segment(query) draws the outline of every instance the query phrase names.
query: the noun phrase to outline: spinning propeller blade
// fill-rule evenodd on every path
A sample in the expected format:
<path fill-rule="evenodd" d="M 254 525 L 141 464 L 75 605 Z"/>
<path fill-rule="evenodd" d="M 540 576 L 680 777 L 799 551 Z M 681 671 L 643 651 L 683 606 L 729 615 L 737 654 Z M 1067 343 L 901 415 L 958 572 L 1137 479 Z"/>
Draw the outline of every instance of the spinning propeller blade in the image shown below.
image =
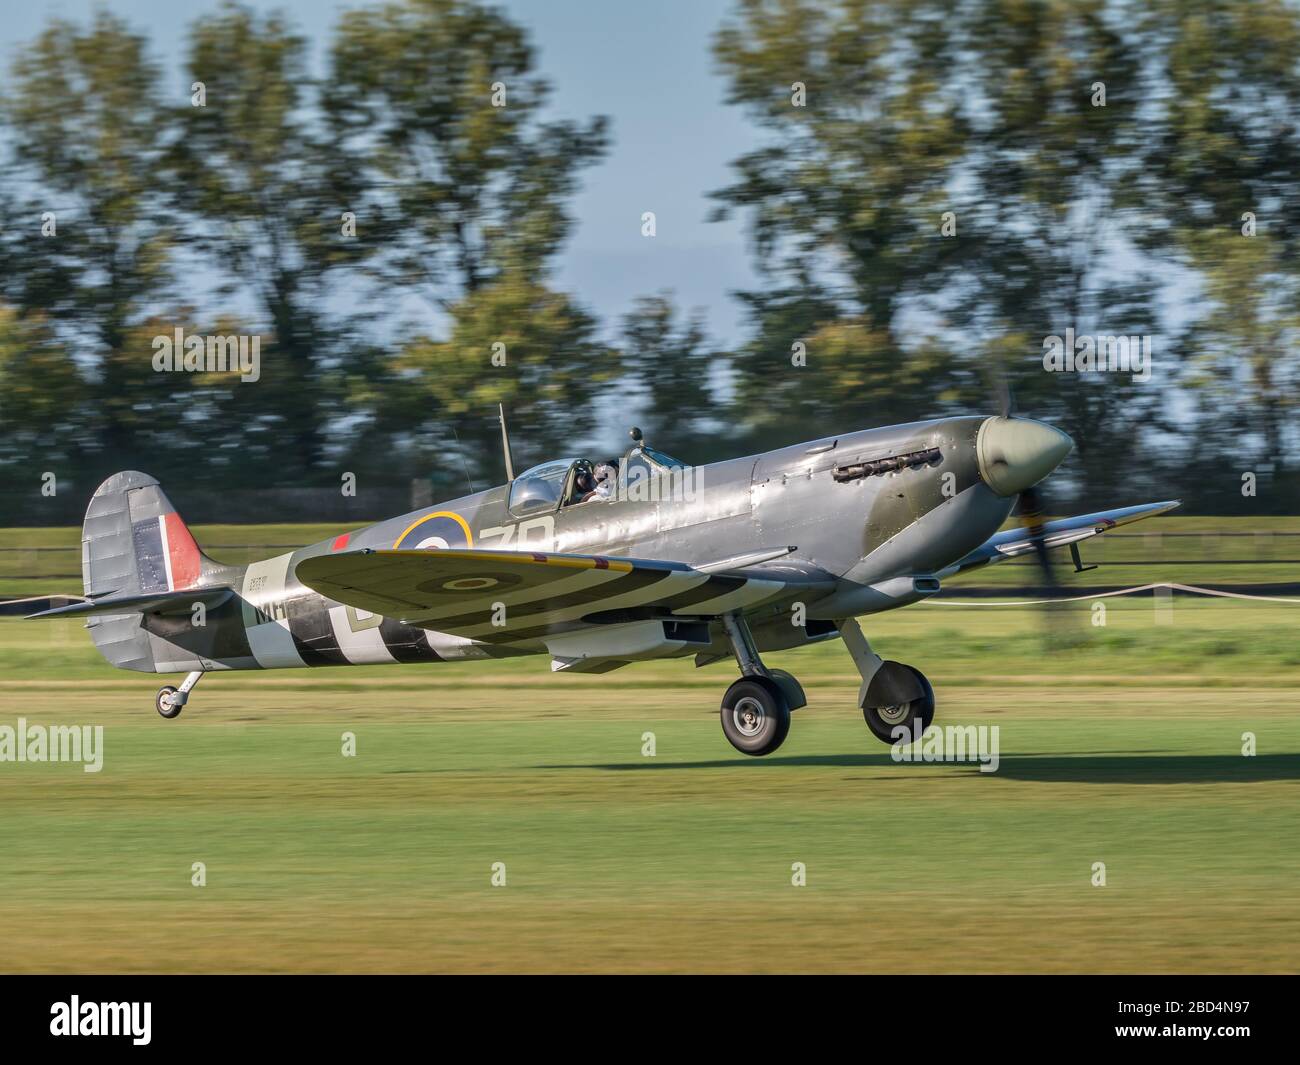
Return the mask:
<path fill-rule="evenodd" d="M 1060 585 L 1050 552 L 1045 541 L 1046 509 L 1045 494 L 1040 484 L 1032 484 L 1017 493 L 1015 512 L 1033 545 L 1033 557 L 1037 572 L 1037 587 L 1031 586 L 1027 577 L 1020 590 L 1029 598 L 1049 600 L 1055 598 Z M 1016 404 L 1014 391 L 1005 366 L 1000 364 L 993 372 L 991 387 L 993 398 L 1001 417 L 1011 419 L 1016 417 Z M 1057 616 L 1052 603 L 1044 603 L 1043 610 L 1045 636 L 1050 644 L 1057 642 L 1059 626 L 1053 624 Z"/>

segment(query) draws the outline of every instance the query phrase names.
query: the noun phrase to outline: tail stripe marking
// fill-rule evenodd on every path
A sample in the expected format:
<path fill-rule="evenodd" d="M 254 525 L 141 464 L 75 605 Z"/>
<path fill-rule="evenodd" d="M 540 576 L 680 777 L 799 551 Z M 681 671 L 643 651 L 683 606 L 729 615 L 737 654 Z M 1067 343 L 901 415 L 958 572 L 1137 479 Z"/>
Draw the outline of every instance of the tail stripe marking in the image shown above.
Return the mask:
<path fill-rule="evenodd" d="M 192 535 L 178 513 L 173 511 L 160 516 L 159 521 L 165 553 L 169 590 L 185 590 L 192 587 L 198 582 L 201 573 L 200 552 Z"/>
<path fill-rule="evenodd" d="M 174 591 L 176 587 L 173 569 L 172 554 L 169 542 L 166 515 L 160 515 L 158 519 L 161 547 L 161 553 L 166 575 L 167 587 L 169 591 Z"/>

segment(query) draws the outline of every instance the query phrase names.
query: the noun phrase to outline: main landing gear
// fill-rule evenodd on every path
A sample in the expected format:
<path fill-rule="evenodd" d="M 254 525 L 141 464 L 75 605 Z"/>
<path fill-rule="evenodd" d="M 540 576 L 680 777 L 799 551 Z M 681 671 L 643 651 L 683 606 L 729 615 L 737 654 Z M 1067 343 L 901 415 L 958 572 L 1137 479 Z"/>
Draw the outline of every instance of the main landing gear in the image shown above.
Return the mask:
<path fill-rule="evenodd" d="M 201 670 L 190 673 L 178 689 L 171 686 L 166 686 L 159 690 L 156 697 L 156 707 L 160 715 L 168 719 L 176 718 L 181 712 L 188 700 L 188 695 L 204 674 Z"/>
<path fill-rule="evenodd" d="M 738 613 L 721 618 L 742 674 L 727 690 L 720 708 L 721 727 L 728 741 L 740 752 L 752 756 L 768 755 L 780 747 L 789 732 L 791 711 L 806 705 L 805 695 L 797 680 L 785 671 L 769 669 L 762 662 L 747 623 Z M 872 649 L 854 618 L 836 623 L 842 637 L 862 677 L 858 701 L 870 731 L 885 744 L 907 743 L 919 738 L 933 721 L 935 706 L 934 692 L 926 676 L 912 666 L 879 658 Z"/>
<path fill-rule="evenodd" d="M 934 718 L 935 702 L 933 690 L 926 676 L 913 666 L 882 659 L 874 653 L 855 619 L 851 618 L 836 622 L 842 638 L 862 676 L 858 700 L 868 727 L 877 738 L 888 744 L 907 743 L 920 738 Z"/>
<path fill-rule="evenodd" d="M 807 704 L 804 692 L 796 679 L 785 671 L 768 669 L 762 662 L 747 624 L 739 614 L 722 617 L 723 624 L 742 674 L 728 689 L 722 701 L 720 716 L 724 735 L 737 750 L 747 755 L 760 756 L 774 752 L 782 743 L 789 732 L 790 712 Z"/>

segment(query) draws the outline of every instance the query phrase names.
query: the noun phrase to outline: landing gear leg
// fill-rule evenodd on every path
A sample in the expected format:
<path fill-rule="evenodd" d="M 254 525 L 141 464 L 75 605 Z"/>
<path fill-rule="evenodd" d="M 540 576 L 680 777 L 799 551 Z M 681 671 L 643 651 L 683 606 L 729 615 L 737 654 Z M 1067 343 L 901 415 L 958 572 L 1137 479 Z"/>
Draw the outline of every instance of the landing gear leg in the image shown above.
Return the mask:
<path fill-rule="evenodd" d="M 188 700 L 188 694 L 205 674 L 201 671 L 190 672 L 179 689 L 169 686 L 164 687 L 157 692 L 156 707 L 161 716 L 170 719 L 178 716 Z"/>
<path fill-rule="evenodd" d="M 858 700 L 868 727 L 876 737 L 887 744 L 908 743 L 920 738 L 934 718 L 935 704 L 933 690 L 928 680 L 920 671 L 909 665 L 882 659 L 873 651 L 855 619 L 851 618 L 837 622 L 837 627 L 862 677 Z"/>
<path fill-rule="evenodd" d="M 723 615 L 722 621 L 742 674 L 728 689 L 722 701 L 720 717 L 724 735 L 738 751 L 755 757 L 776 751 L 788 734 L 792 705 L 801 706 L 804 702 L 802 690 L 792 676 L 777 671 L 774 675 L 762 662 L 747 623 L 740 614 Z"/>

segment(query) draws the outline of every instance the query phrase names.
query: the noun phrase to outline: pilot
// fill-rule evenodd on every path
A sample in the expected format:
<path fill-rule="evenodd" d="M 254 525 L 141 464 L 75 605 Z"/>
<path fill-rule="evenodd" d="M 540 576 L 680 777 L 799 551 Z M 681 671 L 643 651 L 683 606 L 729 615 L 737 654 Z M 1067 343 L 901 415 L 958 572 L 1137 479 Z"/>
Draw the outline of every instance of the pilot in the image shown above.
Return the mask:
<path fill-rule="evenodd" d="M 576 472 L 574 484 L 573 499 L 577 502 L 585 502 L 595 494 L 596 484 L 589 466 L 583 465 Z"/>
<path fill-rule="evenodd" d="M 595 488 L 587 498 L 606 499 L 612 495 L 615 479 L 615 467 L 609 463 L 603 462 L 597 465 L 594 472 Z"/>

